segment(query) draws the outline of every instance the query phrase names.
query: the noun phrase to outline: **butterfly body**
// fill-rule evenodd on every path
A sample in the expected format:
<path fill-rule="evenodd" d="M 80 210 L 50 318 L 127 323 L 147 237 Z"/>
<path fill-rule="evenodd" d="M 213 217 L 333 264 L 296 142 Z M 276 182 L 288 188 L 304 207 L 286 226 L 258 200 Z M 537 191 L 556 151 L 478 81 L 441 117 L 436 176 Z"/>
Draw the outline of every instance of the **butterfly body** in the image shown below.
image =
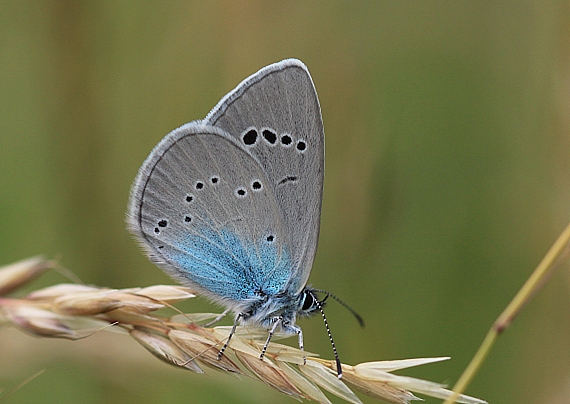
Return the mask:
<path fill-rule="evenodd" d="M 306 286 L 316 251 L 319 229 L 324 170 L 324 132 L 317 94 L 307 67 L 298 60 L 288 59 L 265 67 L 242 82 L 218 103 L 205 119 L 188 123 L 168 134 L 153 150 L 141 167 L 132 187 L 128 213 L 128 225 L 151 259 L 168 274 L 212 301 L 224 306 L 236 315 L 234 327 L 240 322 L 270 329 L 267 343 L 276 329 L 299 336 L 299 344 L 302 349 L 302 331 L 295 323 L 298 316 L 309 315 L 321 309 L 325 302 L 318 300 L 315 289 Z"/>

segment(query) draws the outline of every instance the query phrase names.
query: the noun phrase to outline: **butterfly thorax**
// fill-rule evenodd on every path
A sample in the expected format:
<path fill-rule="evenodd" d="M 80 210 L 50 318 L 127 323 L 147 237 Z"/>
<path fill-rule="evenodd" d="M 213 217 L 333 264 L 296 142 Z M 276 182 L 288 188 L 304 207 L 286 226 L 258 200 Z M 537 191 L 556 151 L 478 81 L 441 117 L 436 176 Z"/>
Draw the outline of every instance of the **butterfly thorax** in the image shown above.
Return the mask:
<path fill-rule="evenodd" d="M 297 316 L 308 316 L 319 310 L 319 305 L 323 305 L 318 300 L 313 289 L 306 287 L 297 295 L 285 293 L 273 294 L 274 295 L 260 293 L 253 299 L 247 301 L 238 314 L 242 323 L 256 326 L 264 328 L 271 328 L 273 324 L 277 321 L 284 325 L 294 325 L 296 320 Z M 289 327 L 282 327 L 286 332 Z"/>

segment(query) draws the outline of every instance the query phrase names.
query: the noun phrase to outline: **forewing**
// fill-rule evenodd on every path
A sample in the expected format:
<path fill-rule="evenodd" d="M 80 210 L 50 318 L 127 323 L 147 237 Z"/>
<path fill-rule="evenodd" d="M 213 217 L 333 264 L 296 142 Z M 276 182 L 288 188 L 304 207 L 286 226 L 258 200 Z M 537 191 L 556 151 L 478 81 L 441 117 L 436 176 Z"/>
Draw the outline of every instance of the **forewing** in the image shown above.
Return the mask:
<path fill-rule="evenodd" d="M 310 75 L 305 65 L 298 60 L 289 59 L 266 67 L 245 80 L 231 92 L 211 111 L 203 122 L 221 128 L 232 136 L 260 162 L 271 184 L 289 236 L 293 271 L 287 288 L 293 292 L 299 292 L 304 286 L 309 276 L 316 250 L 319 230 L 324 170 L 324 131 L 317 94 Z"/>

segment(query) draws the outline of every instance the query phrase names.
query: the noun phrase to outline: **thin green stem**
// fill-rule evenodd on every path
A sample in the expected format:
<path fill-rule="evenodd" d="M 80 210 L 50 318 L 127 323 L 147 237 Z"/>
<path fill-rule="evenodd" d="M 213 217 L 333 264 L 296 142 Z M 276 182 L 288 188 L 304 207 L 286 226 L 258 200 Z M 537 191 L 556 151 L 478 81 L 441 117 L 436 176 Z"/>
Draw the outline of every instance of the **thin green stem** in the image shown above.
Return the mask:
<path fill-rule="evenodd" d="M 541 287 L 547 277 L 560 261 L 563 255 L 568 252 L 568 248 L 570 241 L 570 223 L 549 250 L 537 267 L 513 299 L 497 319 L 487 334 L 477 352 L 459 379 L 453 389 L 455 394 L 447 399 L 443 404 L 450 404 L 455 403 L 460 394 L 463 393 L 482 365 L 499 335 L 508 328 L 516 316 L 530 299 Z"/>

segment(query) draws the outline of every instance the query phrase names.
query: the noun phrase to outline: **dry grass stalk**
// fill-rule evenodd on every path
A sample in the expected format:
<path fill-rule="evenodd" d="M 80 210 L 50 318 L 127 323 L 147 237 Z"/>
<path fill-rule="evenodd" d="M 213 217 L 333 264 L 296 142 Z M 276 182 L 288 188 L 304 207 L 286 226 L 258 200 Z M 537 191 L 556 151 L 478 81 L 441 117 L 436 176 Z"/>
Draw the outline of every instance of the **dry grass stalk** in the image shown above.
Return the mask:
<path fill-rule="evenodd" d="M 361 403 L 348 384 L 365 394 L 390 403 L 403 404 L 418 399 L 412 392 L 439 398 L 451 397 L 452 392 L 435 383 L 393 374 L 397 370 L 447 359 L 443 358 L 432 358 L 363 363 L 355 366 L 343 365 L 343 380 L 337 379 L 335 362 L 318 358 L 314 354 L 277 343 L 271 343 L 263 360 L 258 359 L 267 333 L 239 327 L 223 357 L 217 360 L 219 350 L 227 338 L 231 327 L 204 328 L 198 324 L 215 318 L 217 314 L 181 314 L 168 318 L 157 316 L 152 312 L 195 296 L 187 287 L 156 285 L 148 288 L 110 289 L 74 284 L 61 284 L 34 291 L 21 298 L 9 298 L 4 295 L 17 289 L 56 264 L 37 257 L 0 268 L 0 323 L 9 323 L 34 336 L 74 339 L 83 338 L 107 326 L 120 327 L 157 358 L 171 365 L 203 374 L 203 367 L 252 377 L 292 397 L 326 403 L 330 403 L 321 388 L 351 403 Z M 456 402 L 473 404 L 486 402 L 462 394 Z M 303 364 L 303 356 L 308 360 Z"/>

